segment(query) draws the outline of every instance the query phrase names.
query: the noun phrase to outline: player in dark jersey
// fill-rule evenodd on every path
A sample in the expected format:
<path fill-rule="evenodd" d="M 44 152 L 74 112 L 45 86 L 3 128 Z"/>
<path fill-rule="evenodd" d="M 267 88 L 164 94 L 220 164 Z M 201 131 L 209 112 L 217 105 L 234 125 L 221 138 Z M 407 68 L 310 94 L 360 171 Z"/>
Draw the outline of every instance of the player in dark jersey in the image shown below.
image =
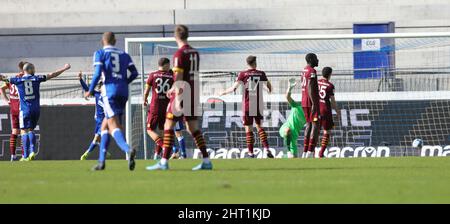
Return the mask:
<path fill-rule="evenodd" d="M 169 169 L 168 162 L 169 157 L 172 150 L 175 133 L 173 129 L 177 121 L 184 120 L 188 131 L 192 136 L 196 145 L 202 153 L 203 159 L 202 163 L 192 169 L 195 170 L 208 170 L 212 169 L 212 164 L 209 158 L 205 141 L 202 133 L 198 127 L 198 116 L 201 116 L 201 108 L 199 92 L 200 85 L 199 74 L 199 67 L 200 59 L 199 52 L 188 44 L 187 40 L 189 36 L 188 28 L 183 25 L 176 25 L 174 34 L 178 49 L 173 58 L 173 67 L 175 83 L 167 93 L 170 98 L 170 102 L 167 109 L 166 119 L 164 127 L 163 148 L 163 157 L 158 163 L 152 166 L 148 166 L 146 170 L 165 170 Z"/>
<path fill-rule="evenodd" d="M 318 66 L 319 61 L 315 53 L 308 53 L 305 58 L 308 65 L 304 68 L 302 76 L 302 106 L 303 110 L 306 120 L 304 140 L 304 148 L 302 158 L 306 158 L 310 157 L 310 155 L 314 156 L 314 151 L 316 146 L 319 133 L 319 121 L 320 117 L 319 112 L 319 99 L 317 77 L 317 73 L 314 68 Z"/>
<path fill-rule="evenodd" d="M 20 105 L 20 121 L 21 137 L 24 153 L 24 155 L 28 155 L 26 161 L 34 160 L 36 155 L 35 146 L 35 139 L 34 129 L 36 128 L 40 114 L 40 83 L 49 80 L 58 76 L 64 72 L 70 69 L 71 65 L 67 64 L 63 68 L 48 75 L 35 75 L 35 69 L 34 65 L 30 63 L 26 63 L 23 68 L 25 74 L 21 77 L 15 77 L 7 79 L 5 76 L 0 76 L 0 79 L 4 81 L 7 80 L 12 84 L 16 85 L 19 93 Z"/>
<path fill-rule="evenodd" d="M 16 86 L 8 82 L 4 82 L 0 89 L 3 97 L 10 107 L 11 128 L 11 132 L 9 144 L 10 148 L 11 160 L 12 161 L 16 160 L 16 145 L 18 137 L 20 133 L 19 114 L 20 110 L 19 104 L 20 106 L 18 91 Z M 23 77 L 23 66 L 27 63 L 22 61 L 18 63 L 19 73 L 15 77 Z M 9 91 L 9 98 L 6 93 L 6 89 L 10 90 Z M 22 156 L 21 161 L 25 160 L 26 158 Z"/>
<path fill-rule="evenodd" d="M 323 135 L 321 143 L 321 149 L 319 153 L 319 157 L 322 158 L 324 157 L 324 153 L 328 144 L 330 138 L 331 130 L 334 126 L 332 114 L 332 110 L 333 108 L 336 112 L 338 120 L 340 120 L 340 112 L 338 108 L 335 100 L 334 93 L 335 88 L 333 84 L 329 81 L 331 77 L 332 73 L 332 67 L 324 67 L 322 71 L 322 76 L 323 78 L 318 81 L 319 94 L 320 100 L 319 98 L 320 112 L 321 117 L 320 120 L 320 125 L 323 130 Z"/>
<path fill-rule="evenodd" d="M 101 127 L 103 120 L 105 116 L 104 112 L 103 103 L 101 95 L 101 88 L 103 83 L 100 81 L 94 91 L 95 103 L 95 114 L 94 116 L 95 122 L 94 137 L 91 143 L 88 148 L 85 152 L 81 157 L 80 160 L 86 160 L 89 155 L 95 148 L 95 147 L 99 146 L 101 137 Z M 84 91 L 88 91 L 89 89 L 88 85 L 85 82 L 82 77 L 82 72 L 79 72 L 78 77 L 81 85 Z"/>
<path fill-rule="evenodd" d="M 263 94 L 263 83 L 267 86 L 269 93 L 272 91 L 272 86 L 264 71 L 257 70 L 256 56 L 248 56 L 247 59 L 248 70 L 240 72 L 240 73 L 236 81 L 232 86 L 221 93 L 220 96 L 222 96 L 234 92 L 241 84 L 243 87 L 243 93 L 242 118 L 246 133 L 246 141 L 248 149 L 248 155 L 251 159 L 255 157 L 253 150 L 254 145 L 253 124 L 255 123 L 261 141 L 264 148 L 264 153 L 270 158 L 274 157 L 270 151 L 266 133 L 262 126 L 264 105 Z"/>
<path fill-rule="evenodd" d="M 154 160 L 159 160 L 163 145 L 163 140 L 157 130 L 163 131 L 166 117 L 167 107 L 171 99 L 167 96 L 167 92 L 172 86 L 174 81 L 173 78 L 173 73 L 170 67 L 170 60 L 167 58 L 161 58 L 158 62 L 159 70 L 150 73 L 146 83 L 146 87 L 144 93 L 144 107 L 148 107 L 148 102 L 147 100 L 151 89 L 152 95 L 147 115 L 147 133 L 155 141 Z M 181 158 L 186 158 L 184 137 L 181 132 L 183 129 L 182 121 L 178 121 L 175 129 L 175 133 L 180 146 L 180 153 L 173 153 L 171 158 L 178 158 L 181 153 Z M 176 147 L 174 146 L 174 152 Z"/>

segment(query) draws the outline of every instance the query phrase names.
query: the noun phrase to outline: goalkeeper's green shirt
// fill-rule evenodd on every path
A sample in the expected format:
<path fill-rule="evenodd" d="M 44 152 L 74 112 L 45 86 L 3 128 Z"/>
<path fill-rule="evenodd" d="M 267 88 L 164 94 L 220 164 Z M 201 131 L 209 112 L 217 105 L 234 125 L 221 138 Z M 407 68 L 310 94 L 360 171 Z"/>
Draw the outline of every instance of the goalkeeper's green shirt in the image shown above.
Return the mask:
<path fill-rule="evenodd" d="M 291 111 L 289 116 L 286 121 L 282 126 L 280 129 L 280 134 L 285 133 L 286 128 L 289 128 L 291 132 L 291 137 L 293 137 L 296 139 L 299 135 L 300 130 L 302 130 L 306 122 L 303 110 L 300 103 L 298 103 L 294 101 L 290 104 L 291 108 Z"/>

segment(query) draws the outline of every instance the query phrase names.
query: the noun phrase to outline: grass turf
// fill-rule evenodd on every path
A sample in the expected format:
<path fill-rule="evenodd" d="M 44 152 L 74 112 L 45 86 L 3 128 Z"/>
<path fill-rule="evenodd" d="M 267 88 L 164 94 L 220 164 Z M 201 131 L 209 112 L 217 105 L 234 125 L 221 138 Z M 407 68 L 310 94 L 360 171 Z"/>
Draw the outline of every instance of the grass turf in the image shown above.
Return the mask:
<path fill-rule="evenodd" d="M 126 161 L 108 161 L 106 170 L 102 172 L 89 171 L 96 161 L 62 161 L 0 162 L 0 203 L 450 203 L 450 157 L 433 158 L 407 157 L 404 158 L 373 158 L 288 160 L 284 159 L 268 160 L 245 159 L 237 160 L 214 160 L 214 171 L 193 172 L 189 170 L 200 161 L 192 160 L 179 160 L 171 162 L 171 170 L 150 172 L 143 168 L 154 161 L 137 161 L 137 169 L 133 172 L 128 171 Z"/>

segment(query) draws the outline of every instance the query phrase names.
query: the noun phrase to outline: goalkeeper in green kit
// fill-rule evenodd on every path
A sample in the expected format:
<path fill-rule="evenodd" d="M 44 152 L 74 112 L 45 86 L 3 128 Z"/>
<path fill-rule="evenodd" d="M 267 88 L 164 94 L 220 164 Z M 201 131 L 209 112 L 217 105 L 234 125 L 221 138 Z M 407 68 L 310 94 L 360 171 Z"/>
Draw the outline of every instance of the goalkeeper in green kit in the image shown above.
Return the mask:
<path fill-rule="evenodd" d="M 284 140 L 284 143 L 288 150 L 287 155 L 288 158 L 293 158 L 298 156 L 297 140 L 299 135 L 300 130 L 302 130 L 306 122 L 301 103 L 294 100 L 291 96 L 291 90 L 299 83 L 293 79 L 289 79 L 289 86 L 286 93 L 286 97 L 289 104 L 291 108 L 290 114 L 286 121 L 281 127 L 279 131 L 280 135 Z"/>

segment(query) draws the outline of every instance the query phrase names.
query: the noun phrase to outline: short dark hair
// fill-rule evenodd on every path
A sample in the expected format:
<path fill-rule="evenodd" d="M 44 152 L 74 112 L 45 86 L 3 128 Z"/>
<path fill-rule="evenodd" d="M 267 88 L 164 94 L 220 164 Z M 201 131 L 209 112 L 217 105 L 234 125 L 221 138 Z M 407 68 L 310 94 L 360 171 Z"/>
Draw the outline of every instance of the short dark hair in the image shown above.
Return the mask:
<path fill-rule="evenodd" d="M 254 65 L 256 62 L 257 57 L 252 55 L 251 55 L 247 57 L 246 61 L 248 65 Z"/>
<path fill-rule="evenodd" d="M 115 35 L 113 32 L 105 32 L 103 35 L 103 39 L 109 44 L 114 45 L 116 44 L 116 40 Z"/>
<path fill-rule="evenodd" d="M 189 36 L 189 30 L 187 26 L 183 25 L 176 25 L 175 28 L 174 33 L 175 37 L 180 39 L 183 40 L 187 40 Z"/>
<path fill-rule="evenodd" d="M 23 61 L 20 61 L 18 64 L 18 68 L 21 70 L 23 70 L 23 66 L 27 63 Z"/>
<path fill-rule="evenodd" d="M 171 62 L 170 61 L 168 58 L 164 57 L 163 57 L 159 59 L 158 64 L 160 67 L 161 67 Z"/>
<path fill-rule="evenodd" d="M 307 63 L 311 63 L 313 61 L 311 60 L 317 59 L 317 55 L 313 53 L 308 53 L 305 57 L 305 59 Z"/>
<path fill-rule="evenodd" d="M 332 72 L 333 71 L 331 67 L 324 67 L 322 70 L 322 76 L 325 78 L 329 78 L 331 76 Z"/>

